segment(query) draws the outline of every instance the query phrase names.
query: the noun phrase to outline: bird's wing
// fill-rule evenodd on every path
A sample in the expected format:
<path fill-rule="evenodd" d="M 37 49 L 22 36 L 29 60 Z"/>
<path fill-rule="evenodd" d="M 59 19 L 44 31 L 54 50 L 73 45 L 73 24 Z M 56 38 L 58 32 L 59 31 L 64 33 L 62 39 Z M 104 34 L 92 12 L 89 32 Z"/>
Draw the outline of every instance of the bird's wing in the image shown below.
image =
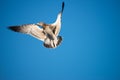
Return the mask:
<path fill-rule="evenodd" d="M 27 25 L 15 26 L 10 26 L 9 29 L 16 32 L 20 32 L 23 33 L 28 34 L 42 41 L 44 41 L 46 37 L 46 36 L 43 31 L 43 29 L 38 26 L 34 24 L 25 24 Z"/>
<path fill-rule="evenodd" d="M 53 33 L 54 33 L 57 37 L 59 33 L 61 28 L 61 21 L 62 15 L 64 8 L 64 1 L 62 4 L 62 9 L 58 15 L 56 20 L 53 24 L 52 23 L 50 27 L 53 29 Z M 53 27 L 54 27 L 55 28 L 53 28 Z"/>

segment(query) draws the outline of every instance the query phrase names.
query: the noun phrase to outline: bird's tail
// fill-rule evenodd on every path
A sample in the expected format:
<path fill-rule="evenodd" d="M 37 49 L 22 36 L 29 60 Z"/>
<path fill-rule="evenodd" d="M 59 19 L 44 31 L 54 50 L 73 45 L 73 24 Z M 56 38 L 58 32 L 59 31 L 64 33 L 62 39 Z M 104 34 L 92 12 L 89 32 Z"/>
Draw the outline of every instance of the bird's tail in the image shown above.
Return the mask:
<path fill-rule="evenodd" d="M 56 48 L 59 44 L 60 46 L 60 44 L 62 41 L 62 37 L 60 36 L 57 37 L 58 40 L 56 46 L 54 44 L 53 40 L 48 39 L 50 38 L 46 38 L 46 40 L 45 40 L 43 45 L 47 48 Z"/>
<path fill-rule="evenodd" d="M 62 38 L 63 37 L 59 36 L 56 38 L 58 39 L 57 46 L 60 45 L 61 41 L 62 43 Z"/>

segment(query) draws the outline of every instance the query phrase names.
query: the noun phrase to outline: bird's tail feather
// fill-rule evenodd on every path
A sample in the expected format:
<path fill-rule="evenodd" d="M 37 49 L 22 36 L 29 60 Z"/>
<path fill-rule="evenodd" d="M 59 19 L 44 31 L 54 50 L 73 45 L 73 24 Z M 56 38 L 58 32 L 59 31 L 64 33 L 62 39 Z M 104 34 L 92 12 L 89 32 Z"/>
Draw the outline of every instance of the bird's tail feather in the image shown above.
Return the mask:
<path fill-rule="evenodd" d="M 61 41 L 62 43 L 62 38 L 63 37 L 59 36 L 56 38 L 58 39 L 57 46 L 60 45 Z"/>
<path fill-rule="evenodd" d="M 56 46 L 54 46 L 54 44 L 53 40 L 47 39 L 45 41 L 43 45 L 47 48 L 56 48 L 59 44 L 60 46 L 60 44 L 62 41 L 62 37 L 60 36 L 57 37 L 58 40 Z"/>

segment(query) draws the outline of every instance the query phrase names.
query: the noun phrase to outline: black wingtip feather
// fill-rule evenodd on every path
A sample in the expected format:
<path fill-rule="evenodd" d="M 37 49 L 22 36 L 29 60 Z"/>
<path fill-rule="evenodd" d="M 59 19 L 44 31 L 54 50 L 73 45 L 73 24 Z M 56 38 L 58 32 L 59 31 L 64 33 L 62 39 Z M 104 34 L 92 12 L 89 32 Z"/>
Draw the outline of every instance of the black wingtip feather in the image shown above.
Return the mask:
<path fill-rule="evenodd" d="M 18 26 L 11 26 L 7 28 L 9 29 L 16 32 L 20 32 L 21 28 Z"/>
<path fill-rule="evenodd" d="M 62 13 L 64 9 L 64 5 L 65 5 L 63 1 L 62 3 L 62 11 L 61 11 Z"/>

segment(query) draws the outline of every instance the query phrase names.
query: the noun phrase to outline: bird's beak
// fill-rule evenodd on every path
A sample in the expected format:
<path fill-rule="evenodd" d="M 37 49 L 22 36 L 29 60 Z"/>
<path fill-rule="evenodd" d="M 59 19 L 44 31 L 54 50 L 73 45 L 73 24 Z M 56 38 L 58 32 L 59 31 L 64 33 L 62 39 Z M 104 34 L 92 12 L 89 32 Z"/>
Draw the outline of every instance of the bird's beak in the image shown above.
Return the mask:
<path fill-rule="evenodd" d="M 44 23 L 40 22 L 36 24 L 39 26 L 43 26 L 43 24 Z"/>
<path fill-rule="evenodd" d="M 36 24 L 39 25 L 39 23 Z"/>

